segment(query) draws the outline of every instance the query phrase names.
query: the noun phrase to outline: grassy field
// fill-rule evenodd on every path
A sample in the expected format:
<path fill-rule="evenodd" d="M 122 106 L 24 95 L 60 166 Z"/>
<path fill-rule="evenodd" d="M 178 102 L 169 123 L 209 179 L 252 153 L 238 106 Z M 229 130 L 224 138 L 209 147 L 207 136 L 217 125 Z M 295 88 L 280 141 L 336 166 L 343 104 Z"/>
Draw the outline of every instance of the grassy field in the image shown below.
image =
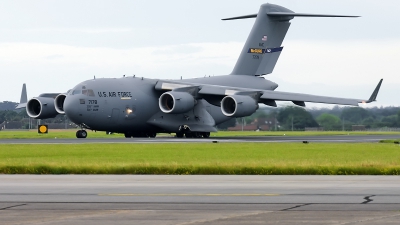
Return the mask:
<path fill-rule="evenodd" d="M 291 136 L 305 136 L 328 135 L 393 135 L 400 135 L 400 132 L 349 132 L 335 131 L 315 132 L 293 131 L 295 132 L 287 131 L 262 131 L 258 132 L 254 131 L 222 131 L 215 133 L 211 133 L 211 137 L 224 137 L 247 136 L 284 136 L 282 135 Z M 16 139 L 39 138 L 49 139 L 60 138 L 76 138 L 75 134 L 77 130 L 50 130 L 48 134 L 38 134 L 36 130 L 26 131 L 28 130 L 14 131 L 9 131 L 0 131 L 0 139 Z M 125 136 L 122 134 L 116 134 L 108 135 L 104 132 L 98 132 L 88 131 L 88 138 L 122 138 Z M 158 136 L 173 136 L 176 134 L 158 134 Z"/>
<path fill-rule="evenodd" d="M 400 146 L 394 144 L 372 143 L 348 143 L 334 144 L 312 143 L 308 144 L 296 143 L 198 143 L 175 144 L 67 144 L 63 145 L 41 144 L 0 144 L 0 173 L 9 174 L 257 174 L 261 175 L 274 174 L 309 174 L 332 175 L 400 175 Z"/>

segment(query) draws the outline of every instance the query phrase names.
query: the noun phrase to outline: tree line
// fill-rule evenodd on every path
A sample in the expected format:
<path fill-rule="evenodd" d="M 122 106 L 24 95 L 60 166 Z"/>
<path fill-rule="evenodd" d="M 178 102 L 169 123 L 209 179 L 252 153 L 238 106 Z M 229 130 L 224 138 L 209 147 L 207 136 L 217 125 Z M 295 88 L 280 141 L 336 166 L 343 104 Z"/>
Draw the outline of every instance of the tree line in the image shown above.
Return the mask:
<path fill-rule="evenodd" d="M 221 130 L 239 124 L 241 124 L 243 120 L 245 124 L 250 124 L 257 120 L 264 119 L 271 121 L 275 120 L 279 123 L 278 130 L 305 130 L 306 127 L 319 127 L 326 131 L 343 130 L 352 130 L 352 125 L 361 125 L 367 129 L 384 128 L 400 128 L 400 107 L 388 106 L 390 107 L 375 107 L 371 108 L 353 107 L 345 107 L 335 106 L 332 108 L 306 108 L 295 106 L 285 106 L 276 108 L 264 107 L 259 109 L 252 115 L 247 117 L 229 121 L 223 124 L 218 126 Z M 270 130 L 275 130 L 275 127 L 271 127 Z"/>

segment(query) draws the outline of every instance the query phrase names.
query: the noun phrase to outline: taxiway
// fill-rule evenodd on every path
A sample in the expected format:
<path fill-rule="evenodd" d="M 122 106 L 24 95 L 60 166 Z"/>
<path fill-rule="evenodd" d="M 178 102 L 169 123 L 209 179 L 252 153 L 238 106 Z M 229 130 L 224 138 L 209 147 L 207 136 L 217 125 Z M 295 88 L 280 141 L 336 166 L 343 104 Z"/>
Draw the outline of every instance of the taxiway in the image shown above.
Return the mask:
<path fill-rule="evenodd" d="M 23 223 L 36 224 L 211 224 L 311 224 L 400 224 L 400 178 L 396 176 L 201 176 L 116 175 L 0 175 L 0 222 L 6 224 L 19 224 Z"/>

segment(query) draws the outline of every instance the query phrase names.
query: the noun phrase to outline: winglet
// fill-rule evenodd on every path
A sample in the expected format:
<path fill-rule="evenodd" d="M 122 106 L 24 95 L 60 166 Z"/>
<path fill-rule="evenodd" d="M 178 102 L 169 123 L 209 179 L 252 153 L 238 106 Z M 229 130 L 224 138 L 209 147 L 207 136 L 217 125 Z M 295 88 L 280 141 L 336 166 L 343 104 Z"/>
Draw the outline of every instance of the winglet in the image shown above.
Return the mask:
<path fill-rule="evenodd" d="M 371 102 L 376 101 L 376 98 L 380 89 L 381 85 L 383 81 L 383 79 L 381 79 L 373 92 L 368 101 L 366 101 L 366 103 L 370 103 Z"/>

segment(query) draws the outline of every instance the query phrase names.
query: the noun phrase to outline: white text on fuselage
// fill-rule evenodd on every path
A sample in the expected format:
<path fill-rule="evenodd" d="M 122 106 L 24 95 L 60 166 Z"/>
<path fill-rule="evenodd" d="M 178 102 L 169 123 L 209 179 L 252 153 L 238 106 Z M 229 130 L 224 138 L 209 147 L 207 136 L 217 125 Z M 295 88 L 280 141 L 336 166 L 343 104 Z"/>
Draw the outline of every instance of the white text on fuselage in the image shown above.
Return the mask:
<path fill-rule="evenodd" d="M 101 97 L 117 97 L 121 98 L 126 97 L 132 97 L 132 96 L 131 92 L 98 92 L 98 96 Z"/>

